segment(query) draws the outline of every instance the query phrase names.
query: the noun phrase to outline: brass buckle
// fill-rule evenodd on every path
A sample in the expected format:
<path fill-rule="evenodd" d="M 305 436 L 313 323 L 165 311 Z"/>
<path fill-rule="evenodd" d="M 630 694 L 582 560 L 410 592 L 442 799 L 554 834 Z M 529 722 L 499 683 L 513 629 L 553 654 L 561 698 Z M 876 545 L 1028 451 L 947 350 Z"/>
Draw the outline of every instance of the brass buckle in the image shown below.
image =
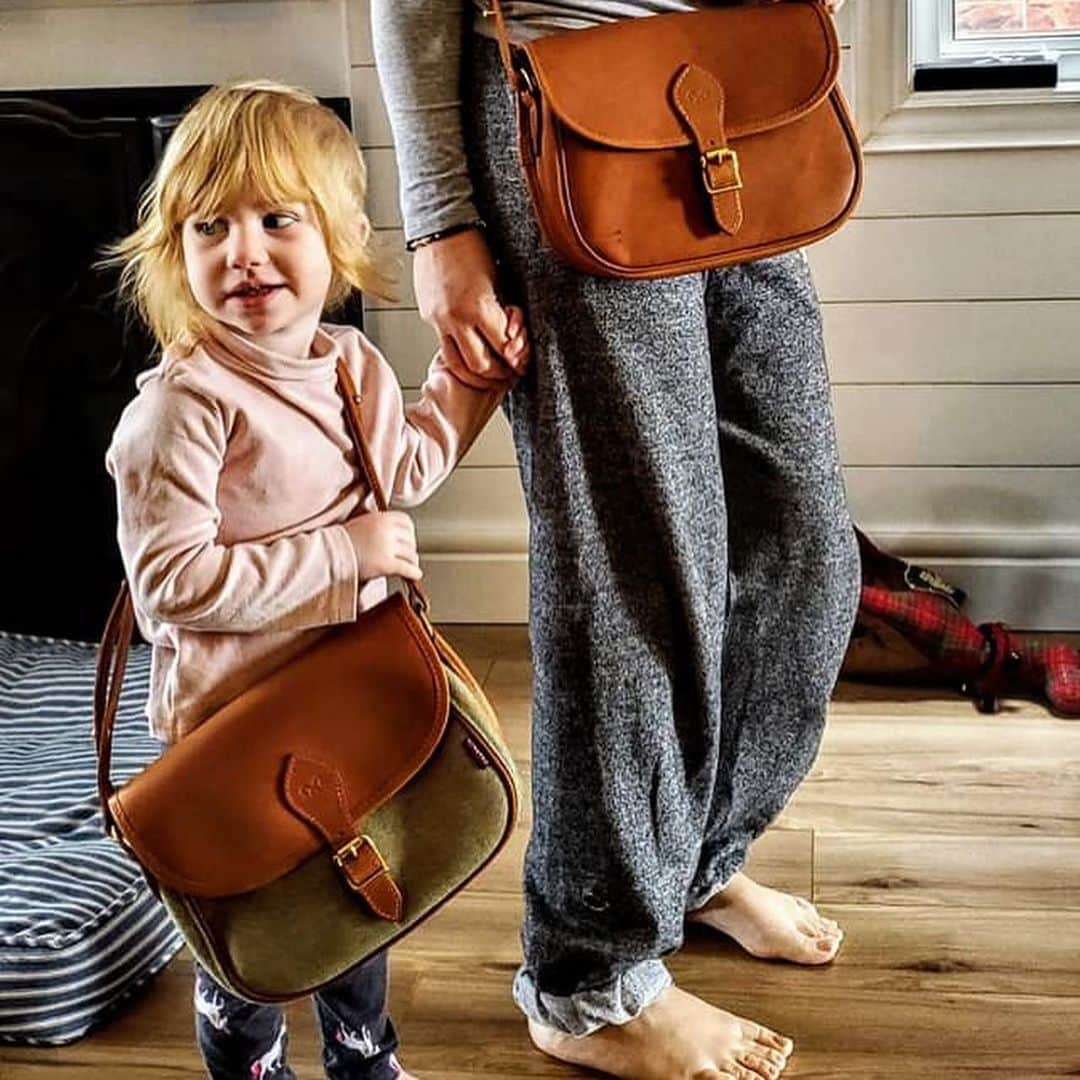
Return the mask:
<path fill-rule="evenodd" d="M 369 845 L 375 856 L 379 865 L 361 884 L 365 884 L 380 873 L 388 870 L 388 864 L 371 837 L 366 834 L 359 834 L 337 849 L 333 856 L 334 863 L 340 868 L 344 869 L 346 863 L 355 860 L 359 851 L 365 843 Z"/>
<path fill-rule="evenodd" d="M 702 175 L 706 190 L 711 195 L 740 190 L 743 186 L 737 152 L 729 147 L 708 150 L 701 155 Z M 727 159 L 731 161 L 734 179 L 714 185 L 710 177 L 710 166 L 722 166 Z"/>

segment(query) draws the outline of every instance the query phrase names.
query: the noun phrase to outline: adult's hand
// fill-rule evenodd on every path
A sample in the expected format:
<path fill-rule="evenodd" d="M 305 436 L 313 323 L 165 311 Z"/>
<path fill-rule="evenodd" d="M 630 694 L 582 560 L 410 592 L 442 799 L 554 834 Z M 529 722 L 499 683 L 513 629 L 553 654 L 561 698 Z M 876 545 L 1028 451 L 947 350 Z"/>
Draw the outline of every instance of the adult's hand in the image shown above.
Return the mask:
<path fill-rule="evenodd" d="M 519 317 L 511 318 L 511 310 L 501 304 L 496 294 L 494 261 L 482 232 L 477 229 L 467 229 L 418 248 L 414 256 L 414 285 L 420 315 L 436 332 L 445 361 L 453 374 L 467 384 L 482 389 L 507 381 L 524 371 L 528 360 L 528 341 Z"/>

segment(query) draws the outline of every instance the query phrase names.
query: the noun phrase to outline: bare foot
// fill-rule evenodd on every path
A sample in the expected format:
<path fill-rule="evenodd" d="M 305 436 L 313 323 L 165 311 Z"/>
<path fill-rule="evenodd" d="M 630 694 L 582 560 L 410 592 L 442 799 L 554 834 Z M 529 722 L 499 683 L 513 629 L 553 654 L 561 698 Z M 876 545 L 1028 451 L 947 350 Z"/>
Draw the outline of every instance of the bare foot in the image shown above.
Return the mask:
<path fill-rule="evenodd" d="M 802 964 L 819 965 L 834 960 L 844 935 L 836 922 L 820 915 L 810 901 L 760 885 L 741 872 L 704 907 L 687 915 L 688 921 L 702 923 L 730 936 L 753 956 L 769 959 L 782 959 Z"/>
<path fill-rule="evenodd" d="M 572 1037 L 530 1020 L 529 1033 L 536 1048 L 562 1061 L 590 1068 L 627 1080 L 774 1080 L 782 1074 L 793 1048 L 793 1042 L 753 1022 L 718 1009 L 675 987 L 667 988 L 656 1001 L 625 1025 L 610 1025 L 584 1037 Z"/>

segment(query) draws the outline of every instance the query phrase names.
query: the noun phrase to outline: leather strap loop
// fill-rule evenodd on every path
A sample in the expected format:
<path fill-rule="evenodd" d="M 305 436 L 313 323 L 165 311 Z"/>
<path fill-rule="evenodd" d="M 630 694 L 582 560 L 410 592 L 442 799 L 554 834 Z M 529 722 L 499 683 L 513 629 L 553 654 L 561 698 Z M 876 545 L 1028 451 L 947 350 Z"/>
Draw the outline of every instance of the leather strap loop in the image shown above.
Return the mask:
<path fill-rule="evenodd" d="M 134 627 L 134 612 L 127 583 L 123 581 L 108 618 L 98 656 L 93 703 L 94 734 L 97 753 L 97 782 L 104 829 L 109 834 L 115 834 L 115 825 L 109 802 L 115 790 L 111 782 L 110 773 L 113 729 L 121 691 L 128 651 Z"/>

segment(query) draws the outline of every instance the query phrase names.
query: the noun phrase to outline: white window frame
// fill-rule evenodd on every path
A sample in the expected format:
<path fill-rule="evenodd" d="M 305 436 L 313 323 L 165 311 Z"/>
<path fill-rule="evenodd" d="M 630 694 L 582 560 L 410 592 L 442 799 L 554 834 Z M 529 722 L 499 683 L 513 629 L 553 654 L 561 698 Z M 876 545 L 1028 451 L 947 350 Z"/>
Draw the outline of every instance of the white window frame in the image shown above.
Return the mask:
<path fill-rule="evenodd" d="M 866 153 L 1009 148 L 1037 148 L 1080 146 L 1080 83 L 1064 84 L 1055 89 L 913 92 L 912 76 L 919 33 L 926 33 L 924 12 L 915 10 L 915 5 L 942 4 L 947 0 L 848 0 L 854 6 L 856 75 L 858 116 Z M 940 15 L 933 25 L 933 33 L 939 33 Z"/>
<path fill-rule="evenodd" d="M 979 38 L 959 39 L 954 36 L 952 20 L 957 0 L 913 0 L 912 9 L 914 13 L 912 37 L 916 59 L 922 61 L 957 59 L 974 56 L 1024 56 L 1055 55 L 1080 51 L 1080 31 L 1069 33 L 1046 33 L 1034 37 L 1030 35 L 987 35 Z"/>

